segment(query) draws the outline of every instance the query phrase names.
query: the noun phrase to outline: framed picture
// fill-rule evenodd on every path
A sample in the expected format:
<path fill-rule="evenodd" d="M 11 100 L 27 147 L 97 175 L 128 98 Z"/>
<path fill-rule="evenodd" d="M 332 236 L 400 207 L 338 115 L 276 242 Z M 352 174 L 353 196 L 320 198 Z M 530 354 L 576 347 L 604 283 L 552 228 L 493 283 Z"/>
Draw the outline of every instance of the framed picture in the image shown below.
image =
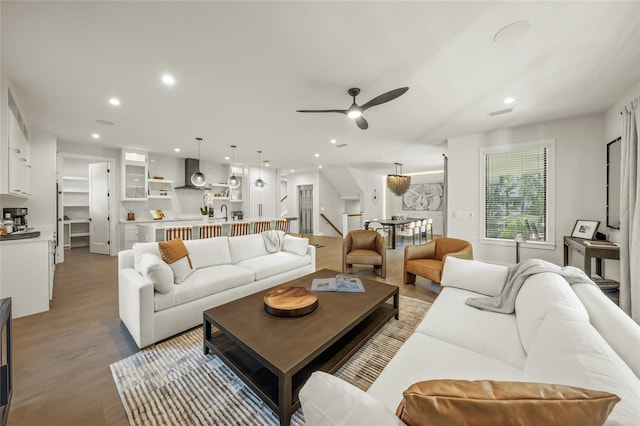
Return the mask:
<path fill-rule="evenodd" d="M 593 239 L 594 236 L 598 228 L 600 221 L 585 220 L 577 220 L 572 233 L 571 236 L 580 238 L 589 239 Z"/>

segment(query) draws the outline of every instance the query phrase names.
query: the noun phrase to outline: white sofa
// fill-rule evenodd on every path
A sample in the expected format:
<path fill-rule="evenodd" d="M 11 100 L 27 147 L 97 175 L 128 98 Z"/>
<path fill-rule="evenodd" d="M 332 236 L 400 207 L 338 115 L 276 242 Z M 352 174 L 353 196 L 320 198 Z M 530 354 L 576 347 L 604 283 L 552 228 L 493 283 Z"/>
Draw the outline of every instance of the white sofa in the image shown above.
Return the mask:
<path fill-rule="evenodd" d="M 556 273 L 541 273 L 528 278 L 517 295 L 515 313 L 510 315 L 482 311 L 464 304 L 467 298 L 499 295 L 506 280 L 507 267 L 454 258 L 446 261 L 442 283 L 443 289 L 412 336 L 407 340 L 366 393 L 335 377 L 315 372 L 299 393 L 307 426 L 342 424 L 404 424 L 394 414 L 406 388 L 415 382 L 438 379 L 518 381 L 561 384 L 614 393 L 621 398 L 607 419 L 606 424 L 640 425 L 640 327 L 627 316 L 593 284 L 569 284 Z"/>
<path fill-rule="evenodd" d="M 182 284 L 169 284 L 171 290 L 163 294 L 156 290 L 154 278 L 140 263 L 146 253 L 160 254 L 157 243 L 135 243 L 132 249 L 118 252 L 119 316 L 140 348 L 150 345 L 202 323 L 205 310 L 314 272 L 316 268 L 315 261 L 315 247 L 308 244 L 308 239 L 285 235 L 281 249 L 274 253 L 268 252 L 262 234 L 253 234 L 245 236 L 223 237 L 184 241 L 195 271 Z"/>

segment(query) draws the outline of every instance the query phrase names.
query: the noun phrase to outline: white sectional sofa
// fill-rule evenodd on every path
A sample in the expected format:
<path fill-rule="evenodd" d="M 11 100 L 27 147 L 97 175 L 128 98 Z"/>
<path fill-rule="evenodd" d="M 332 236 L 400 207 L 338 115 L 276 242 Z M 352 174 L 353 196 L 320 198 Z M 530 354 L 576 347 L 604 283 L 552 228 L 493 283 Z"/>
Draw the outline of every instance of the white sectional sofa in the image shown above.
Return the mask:
<path fill-rule="evenodd" d="M 307 426 L 338 424 L 405 424 L 393 414 L 403 398 L 403 391 L 416 382 L 437 379 L 515 381 L 568 385 L 614 393 L 621 399 L 607 418 L 606 424 L 640 425 L 640 327 L 627 316 L 593 284 L 568 284 L 560 275 L 546 272 L 531 276 L 525 282 L 516 298 L 515 314 L 501 314 L 479 310 L 465 304 L 467 298 L 499 295 L 506 281 L 508 267 L 454 258 L 447 260 L 442 281 L 443 289 L 412 336 L 404 344 L 366 393 L 335 377 L 315 372 L 299 393 Z"/>
<path fill-rule="evenodd" d="M 184 241 L 195 271 L 182 284 L 173 284 L 173 278 L 169 282 L 169 289 L 158 290 L 158 276 L 150 273 L 144 262 L 144 254 L 151 253 L 160 257 L 158 243 L 136 243 L 132 249 L 119 252 L 118 259 L 119 315 L 137 344 L 141 348 L 152 344 L 203 323 L 203 311 L 225 303 L 311 273 L 315 271 L 315 247 L 308 244 L 308 239 L 285 235 L 281 249 L 273 253 L 269 252 L 261 234 L 252 234 L 244 236 L 215 238 Z"/>

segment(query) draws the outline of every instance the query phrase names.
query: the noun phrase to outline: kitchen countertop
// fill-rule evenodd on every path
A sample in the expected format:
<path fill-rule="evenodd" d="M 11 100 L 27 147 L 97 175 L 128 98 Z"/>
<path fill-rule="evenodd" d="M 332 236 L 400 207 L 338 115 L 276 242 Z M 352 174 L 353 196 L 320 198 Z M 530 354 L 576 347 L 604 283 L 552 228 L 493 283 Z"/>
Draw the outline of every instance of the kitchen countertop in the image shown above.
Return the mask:
<path fill-rule="evenodd" d="M 163 229 L 172 226 L 198 226 L 212 224 L 228 225 L 232 223 L 245 222 L 270 221 L 275 221 L 279 219 L 293 220 L 297 220 L 297 218 L 289 218 L 264 217 L 260 218 L 245 218 L 241 220 L 227 220 L 215 218 L 209 221 L 205 221 L 202 219 L 171 219 L 157 220 L 125 221 L 122 223 L 134 223 L 140 226 L 143 226 L 154 229 Z"/>
<path fill-rule="evenodd" d="M 49 241 L 53 240 L 53 232 L 52 228 L 46 227 L 41 228 L 33 228 L 34 231 L 39 231 L 40 235 L 36 237 L 25 238 L 13 239 L 4 239 L 0 238 L 0 244 L 8 244 L 31 243 L 38 242 Z M 16 234 L 15 232 L 10 235 Z"/>

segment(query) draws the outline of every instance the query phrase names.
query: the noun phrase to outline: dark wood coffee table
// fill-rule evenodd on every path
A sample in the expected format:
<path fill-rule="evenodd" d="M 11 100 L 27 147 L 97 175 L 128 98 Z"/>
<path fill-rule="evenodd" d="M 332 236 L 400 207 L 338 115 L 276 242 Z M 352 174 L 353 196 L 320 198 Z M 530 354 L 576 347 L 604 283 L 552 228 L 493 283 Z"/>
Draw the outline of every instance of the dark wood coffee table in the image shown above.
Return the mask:
<path fill-rule="evenodd" d="M 392 317 L 399 318 L 399 298 L 398 287 L 362 278 L 366 293 L 319 293 L 318 309 L 302 317 L 280 317 L 271 315 L 264 310 L 263 298 L 271 289 L 248 296 L 204 312 L 204 352 L 218 355 L 256 394 L 279 415 L 281 425 L 289 425 L 291 416 L 300 405 L 298 398 L 299 391 L 311 374 L 317 370 L 333 373 L 343 364 Z M 312 279 L 334 277 L 338 272 L 325 269 L 283 284 L 279 287 L 296 286 L 310 288 Z M 393 305 L 386 302 L 393 297 Z"/>

